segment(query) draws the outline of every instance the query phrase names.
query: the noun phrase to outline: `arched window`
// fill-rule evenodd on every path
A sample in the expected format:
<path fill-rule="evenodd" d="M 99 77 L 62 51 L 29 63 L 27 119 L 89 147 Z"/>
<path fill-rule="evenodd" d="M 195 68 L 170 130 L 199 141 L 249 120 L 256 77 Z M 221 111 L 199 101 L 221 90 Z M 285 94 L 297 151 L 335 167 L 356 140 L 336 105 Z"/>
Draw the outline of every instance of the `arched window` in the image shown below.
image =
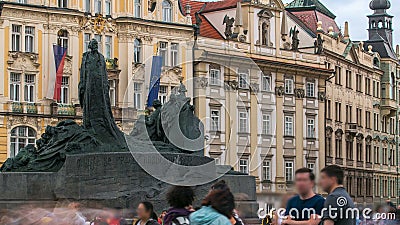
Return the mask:
<path fill-rule="evenodd" d="M 59 30 L 57 34 L 58 36 L 57 43 L 58 45 L 68 49 L 68 37 L 69 35 L 67 30 Z"/>
<path fill-rule="evenodd" d="M 142 59 L 141 58 L 142 44 L 140 39 L 135 39 L 134 42 L 134 62 L 136 63 L 140 63 L 143 61 L 141 61 Z"/>
<path fill-rule="evenodd" d="M 172 22 L 172 5 L 170 1 L 166 0 L 164 0 L 162 3 L 162 17 L 164 22 Z"/>
<path fill-rule="evenodd" d="M 10 151 L 10 157 L 15 157 L 22 148 L 29 144 L 35 144 L 36 136 L 36 132 L 33 128 L 26 126 L 18 126 L 20 127 L 16 127 L 11 131 L 10 144 L 11 142 Z"/>

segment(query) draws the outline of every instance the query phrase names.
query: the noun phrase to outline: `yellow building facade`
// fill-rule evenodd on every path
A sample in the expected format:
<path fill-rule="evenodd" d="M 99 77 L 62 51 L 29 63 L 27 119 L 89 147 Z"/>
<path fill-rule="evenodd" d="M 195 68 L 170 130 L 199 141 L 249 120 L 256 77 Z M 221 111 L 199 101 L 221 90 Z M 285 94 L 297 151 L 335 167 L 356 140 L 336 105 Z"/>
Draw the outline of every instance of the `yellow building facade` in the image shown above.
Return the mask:
<path fill-rule="evenodd" d="M 78 96 L 79 70 L 82 54 L 87 50 L 89 41 L 94 38 L 99 42 L 99 49 L 106 58 L 110 84 L 110 94 L 113 113 L 120 128 L 130 133 L 133 119 L 145 109 L 150 80 L 152 56 L 161 54 L 164 58 L 160 85 L 160 101 L 165 102 L 175 86 L 179 86 L 180 80 L 192 79 L 192 51 L 193 29 L 190 19 L 179 5 L 178 1 L 161 0 L 149 1 L 73 0 L 53 0 L 49 1 L 35 0 L 13 1 L 0 2 L 0 36 L 3 41 L 0 45 L 0 58 L 4 60 L 0 65 L 2 76 L 0 80 L 0 163 L 4 162 L 6 158 L 15 156 L 22 147 L 40 137 L 47 125 L 56 125 L 60 120 L 71 119 L 79 122 L 81 118 Z M 51 77 L 56 73 L 53 49 L 53 45 L 60 45 L 67 48 L 61 88 L 61 100 L 54 101 L 51 86 L 55 84 Z M 189 82 L 188 89 L 192 88 Z"/>

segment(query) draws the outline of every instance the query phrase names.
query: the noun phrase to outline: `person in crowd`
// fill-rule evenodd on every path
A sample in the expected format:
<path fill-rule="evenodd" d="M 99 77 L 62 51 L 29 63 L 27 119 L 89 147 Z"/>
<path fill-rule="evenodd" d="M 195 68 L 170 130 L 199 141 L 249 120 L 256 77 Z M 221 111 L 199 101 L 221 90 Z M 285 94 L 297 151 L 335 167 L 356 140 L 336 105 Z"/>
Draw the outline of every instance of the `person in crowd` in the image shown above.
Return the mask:
<path fill-rule="evenodd" d="M 158 223 L 162 225 L 165 223 L 163 222 L 166 214 L 167 212 L 167 210 L 163 210 L 159 216 L 158 219 Z"/>
<path fill-rule="evenodd" d="M 202 202 L 202 206 L 198 211 L 191 213 L 189 217 L 191 225 L 232 225 L 231 220 L 233 211 L 235 207 L 234 197 L 228 186 L 222 181 L 213 186 L 208 194 Z"/>
<path fill-rule="evenodd" d="M 164 225 L 177 225 L 190 224 L 189 216 L 193 211 L 191 210 L 191 206 L 194 200 L 194 192 L 191 187 L 179 186 L 173 186 L 169 191 L 166 198 L 168 202 L 171 207 L 167 212 L 164 219 Z"/>
<path fill-rule="evenodd" d="M 243 222 L 239 216 L 239 214 L 237 210 L 235 209 L 234 208 L 231 220 L 231 223 L 234 225 L 244 225 L 244 223 Z"/>
<path fill-rule="evenodd" d="M 291 198 L 288 202 L 286 208 L 285 214 L 286 218 L 282 222 L 282 224 L 291 225 L 318 225 L 320 222 L 320 217 L 321 213 L 324 206 L 325 199 L 321 196 L 315 193 L 313 189 L 315 186 L 315 176 L 310 168 L 301 168 L 295 171 L 295 188 L 298 194 Z"/>
<path fill-rule="evenodd" d="M 351 198 L 343 186 L 344 172 L 340 166 L 334 165 L 330 165 L 321 170 L 319 184 L 322 189 L 329 194 L 326 199 L 323 210 L 322 217 L 323 225 L 356 225 L 356 217 L 351 213 L 355 206 Z"/>
<path fill-rule="evenodd" d="M 158 218 L 157 217 L 156 213 L 154 212 L 154 208 L 152 203 L 145 201 L 139 204 L 136 211 L 137 211 L 138 221 L 134 224 L 137 225 L 160 225 L 157 221 Z"/>
<path fill-rule="evenodd" d="M 127 221 L 123 218 L 122 213 L 122 209 L 118 207 L 117 207 L 112 210 L 111 209 L 111 214 L 109 218 L 107 220 L 108 225 L 128 225 Z"/>

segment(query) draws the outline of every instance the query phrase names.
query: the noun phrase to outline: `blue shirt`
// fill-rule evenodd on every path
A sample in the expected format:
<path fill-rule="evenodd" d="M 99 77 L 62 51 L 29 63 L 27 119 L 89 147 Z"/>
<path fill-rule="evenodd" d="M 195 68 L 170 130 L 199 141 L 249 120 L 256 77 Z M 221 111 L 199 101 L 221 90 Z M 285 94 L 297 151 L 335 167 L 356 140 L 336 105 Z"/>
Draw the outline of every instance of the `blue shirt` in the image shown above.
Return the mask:
<path fill-rule="evenodd" d="M 293 197 L 288 201 L 286 209 L 285 216 L 289 216 L 289 215 L 294 219 L 292 220 L 301 221 L 309 220 L 311 215 L 315 214 L 320 215 L 323 208 L 324 208 L 324 204 L 325 200 L 322 196 L 318 195 L 314 195 L 314 196 L 308 199 L 301 199 L 299 195 L 297 195 Z"/>

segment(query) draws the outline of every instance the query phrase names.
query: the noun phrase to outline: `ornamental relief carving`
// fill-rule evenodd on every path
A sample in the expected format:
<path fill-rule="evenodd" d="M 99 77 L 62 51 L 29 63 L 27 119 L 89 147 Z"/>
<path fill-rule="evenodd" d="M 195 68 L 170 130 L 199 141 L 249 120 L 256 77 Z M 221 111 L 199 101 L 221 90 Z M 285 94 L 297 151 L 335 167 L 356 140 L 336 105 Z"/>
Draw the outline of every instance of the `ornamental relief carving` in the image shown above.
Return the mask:
<path fill-rule="evenodd" d="M 41 125 L 40 127 L 41 121 L 41 119 L 40 118 L 24 116 L 12 116 L 12 115 L 8 117 L 7 122 L 7 129 L 10 129 L 16 126 L 21 125 L 21 126 L 28 125 L 34 127 L 39 131 L 41 130 Z"/>
<path fill-rule="evenodd" d="M 194 87 L 196 88 L 203 89 L 207 87 L 208 85 L 208 81 L 207 77 L 201 76 L 203 77 L 195 77 L 194 80 Z"/>
<path fill-rule="evenodd" d="M 304 98 L 305 96 L 305 90 L 300 88 L 298 88 L 294 90 L 295 94 L 297 98 Z"/>
<path fill-rule="evenodd" d="M 8 59 L 7 63 L 8 63 L 10 69 L 26 71 L 30 71 L 32 72 L 37 71 L 40 64 L 38 61 L 38 56 L 36 53 L 16 52 L 9 52 Z"/>

